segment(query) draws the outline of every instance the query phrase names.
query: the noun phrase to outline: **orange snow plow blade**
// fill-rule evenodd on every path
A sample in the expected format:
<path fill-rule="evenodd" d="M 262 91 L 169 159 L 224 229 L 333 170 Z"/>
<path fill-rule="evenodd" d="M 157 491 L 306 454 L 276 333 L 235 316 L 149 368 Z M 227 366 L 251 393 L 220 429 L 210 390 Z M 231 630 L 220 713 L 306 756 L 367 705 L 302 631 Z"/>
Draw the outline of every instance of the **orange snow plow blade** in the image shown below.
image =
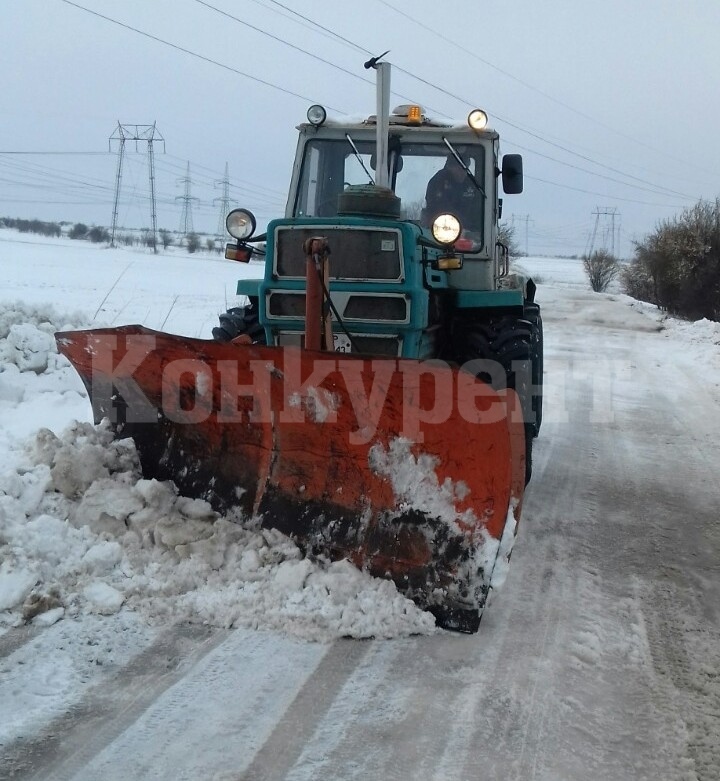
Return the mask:
<path fill-rule="evenodd" d="M 492 577 L 502 535 L 514 532 L 524 488 L 524 430 L 514 392 L 497 393 L 468 373 L 440 362 L 352 356 L 338 353 L 209 341 L 159 333 L 137 325 L 119 328 L 57 333 L 58 347 L 78 371 L 90 395 L 96 422 L 108 417 L 117 436 L 134 438 L 145 477 L 174 481 L 183 494 L 206 499 L 221 513 L 236 507 L 294 538 L 308 554 L 348 559 L 373 575 L 392 579 L 403 593 L 436 615 L 441 626 L 475 632 Z"/>

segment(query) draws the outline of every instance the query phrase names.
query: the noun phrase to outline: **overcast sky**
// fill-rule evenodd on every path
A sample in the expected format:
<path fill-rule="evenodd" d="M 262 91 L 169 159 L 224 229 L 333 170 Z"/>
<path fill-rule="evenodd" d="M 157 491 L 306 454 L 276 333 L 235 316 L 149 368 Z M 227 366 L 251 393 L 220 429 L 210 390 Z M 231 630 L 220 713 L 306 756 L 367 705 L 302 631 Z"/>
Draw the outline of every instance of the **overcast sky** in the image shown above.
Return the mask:
<path fill-rule="evenodd" d="M 374 113 L 374 76 L 362 67 L 369 54 L 392 50 L 394 103 L 418 101 L 431 113 L 464 119 L 472 106 L 484 107 L 501 136 L 502 151 L 523 153 L 526 177 L 525 193 L 505 198 L 505 218 L 515 221 L 521 246 L 533 253 L 583 253 L 596 226 L 596 244 L 610 246 L 614 221 L 616 250 L 628 257 L 632 242 L 701 198 L 714 200 L 720 193 L 720 89 L 720 4 L 714 0 L 511 0 L 366 0 L 362 3 L 327 0 L 93 0 L 0 0 L 0 59 L 3 75 L 0 102 L 0 215 L 111 225 L 118 147 L 107 142 L 119 124 L 153 124 L 165 143 L 155 142 L 159 227 L 180 229 L 186 165 L 190 162 L 195 229 L 214 233 L 218 224 L 224 167 L 229 166 L 231 204 L 252 208 L 261 221 L 282 214 L 295 146 L 295 128 L 312 102 L 324 104 L 333 112 L 357 115 Z M 145 142 L 130 154 L 123 176 L 120 222 L 132 228 L 150 225 Z"/>

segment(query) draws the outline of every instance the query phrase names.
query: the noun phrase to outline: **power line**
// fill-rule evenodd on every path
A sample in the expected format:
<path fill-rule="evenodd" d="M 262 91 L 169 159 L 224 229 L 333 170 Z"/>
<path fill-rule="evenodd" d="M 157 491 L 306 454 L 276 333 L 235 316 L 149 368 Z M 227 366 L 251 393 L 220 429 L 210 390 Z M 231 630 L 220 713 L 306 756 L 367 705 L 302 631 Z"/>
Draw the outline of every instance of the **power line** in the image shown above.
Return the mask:
<path fill-rule="evenodd" d="M 560 100 L 481 57 L 475 52 L 462 46 L 455 41 L 441 34 L 437 29 L 427 26 L 409 14 L 397 8 L 386 0 L 378 0 L 378 2 L 394 11 L 424 29 L 432 35 L 445 41 L 460 50 L 510 79 L 537 93 L 546 99 L 557 104 L 596 125 L 612 132 L 621 137 L 664 157 L 668 157 L 667 150 L 660 150 L 647 143 L 621 131 L 618 128 L 577 109 L 570 105 Z M 673 157 L 673 159 L 686 165 L 685 161 Z"/>
<path fill-rule="evenodd" d="M 74 155 L 78 156 L 85 155 L 98 155 L 107 156 L 109 152 L 103 151 L 51 151 L 3 150 L 0 151 L 0 155 L 36 156 L 37 155 L 52 155 L 56 156 L 65 155 Z"/>
<path fill-rule="evenodd" d="M 697 201 L 696 197 L 687 195 L 659 185 L 655 185 L 642 179 L 620 171 L 616 171 L 627 177 L 643 183 L 652 185 L 652 189 L 622 181 L 606 175 L 595 172 L 589 170 L 565 161 L 563 161 L 519 144 L 515 141 L 511 141 L 505 137 L 506 142 L 517 148 L 521 149 L 554 162 L 597 177 L 629 187 L 661 195 L 666 194 L 684 198 L 688 200 Z"/>
<path fill-rule="evenodd" d="M 212 5 L 204 0 L 195 0 L 195 2 L 228 18 L 244 26 L 285 45 L 292 49 L 308 56 L 356 79 L 368 84 L 374 87 L 375 82 L 366 78 L 360 74 L 347 69 L 319 56 L 316 52 L 310 52 L 278 36 L 268 32 L 248 22 Z"/>
<path fill-rule="evenodd" d="M 690 200 L 698 200 L 694 197 L 674 191 L 598 161 L 550 140 L 499 115 L 495 114 L 499 120 L 521 132 L 592 164 L 654 188 L 651 190 L 610 178 L 602 174 L 578 167 L 555 159 L 536 151 L 516 144 L 520 148 L 524 148 L 539 155 L 597 177 L 609 179 L 623 185 L 659 194 L 663 190 L 672 195 Z M 279 36 L 268 33 L 263 30 L 217 8 L 204 0 L 194 0 L 199 4 L 213 10 L 269 37 L 289 47 L 321 61 L 346 73 L 352 73 L 327 60 L 317 57 L 312 53 L 298 47 Z M 322 31 L 331 35 L 342 42 L 364 53 L 371 53 L 357 44 L 331 30 L 327 27 L 305 16 L 274 0 L 270 0 L 273 4 L 282 8 Z M 397 71 L 462 103 L 470 103 L 466 99 L 451 92 L 440 86 L 404 69 L 396 64 L 395 67 Z M 449 39 L 403 12 L 384 0 L 378 1 L 442 39 L 452 43 Z M 500 69 L 495 69 L 533 89 L 533 87 Z M 482 58 L 476 57 L 481 61 L 495 68 L 492 64 Z M 403 99 L 412 100 L 399 93 L 392 92 Z M 539 90 L 540 94 L 554 101 L 552 97 Z M 454 44 L 463 51 L 475 55 L 461 46 Z M 578 112 L 586 118 L 595 121 L 592 117 Z M 360 77 L 361 81 L 369 81 Z M 572 107 L 565 106 L 573 111 Z"/>
<path fill-rule="evenodd" d="M 262 84 L 273 89 L 308 102 L 313 103 L 312 99 L 268 81 L 254 76 L 188 49 L 124 23 L 78 4 L 69 0 L 60 0 L 61 2 L 93 15 L 159 43 L 234 73 Z M 338 109 L 328 106 L 334 111 L 338 111 Z"/>
<path fill-rule="evenodd" d="M 546 179 L 524 174 L 524 178 L 543 183 L 592 195 L 598 195 L 605 198 L 623 201 L 640 205 L 654 206 L 664 208 L 668 208 L 681 209 L 686 207 L 679 205 L 663 204 L 636 200 L 614 195 L 610 195 L 568 185 L 551 181 Z"/>

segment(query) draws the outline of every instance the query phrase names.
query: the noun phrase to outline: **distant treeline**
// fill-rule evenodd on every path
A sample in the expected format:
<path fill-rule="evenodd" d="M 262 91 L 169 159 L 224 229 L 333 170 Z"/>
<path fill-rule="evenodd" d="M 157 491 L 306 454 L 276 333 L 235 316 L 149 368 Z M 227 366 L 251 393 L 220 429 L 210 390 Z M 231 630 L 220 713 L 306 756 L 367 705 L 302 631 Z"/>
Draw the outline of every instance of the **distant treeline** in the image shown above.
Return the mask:
<path fill-rule="evenodd" d="M 89 227 L 82 223 L 71 224 L 67 223 L 47 222 L 35 219 L 30 220 L 2 217 L 0 221 L 0 227 L 14 228 L 22 233 L 32 233 L 52 237 L 58 237 L 65 235 L 72 239 L 84 239 L 95 243 L 110 242 L 110 233 L 106 228 L 99 226 Z"/>
<path fill-rule="evenodd" d="M 115 239 L 116 244 L 127 246 L 142 246 L 154 249 L 159 245 L 166 249 L 173 246 L 184 248 L 191 254 L 203 249 L 212 252 L 222 252 L 224 245 L 221 240 L 193 232 L 186 235 L 173 235 L 168 229 L 159 229 L 157 236 L 147 228 L 134 233 L 129 231 L 116 234 Z M 35 219 L 28 220 L 5 217 L 0 217 L 0 227 L 12 228 L 24 233 L 32 233 L 52 237 L 65 236 L 70 239 L 87 240 L 96 243 L 110 243 L 111 235 L 107 228 L 100 226 L 89 226 L 83 223 L 47 222 Z"/>
<path fill-rule="evenodd" d="M 36 219 L 30 220 L 7 218 L 0 218 L 0 227 L 6 227 L 15 229 L 22 233 L 33 233 L 46 236 L 57 237 L 62 236 L 62 229 L 60 224 L 55 222 L 46 222 Z"/>

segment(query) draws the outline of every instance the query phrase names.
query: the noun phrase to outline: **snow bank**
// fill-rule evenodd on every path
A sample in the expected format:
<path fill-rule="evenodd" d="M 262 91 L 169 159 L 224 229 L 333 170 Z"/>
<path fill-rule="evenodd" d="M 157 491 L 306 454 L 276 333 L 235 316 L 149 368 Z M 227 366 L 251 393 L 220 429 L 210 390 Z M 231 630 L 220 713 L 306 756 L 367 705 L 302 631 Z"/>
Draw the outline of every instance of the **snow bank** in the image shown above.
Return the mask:
<path fill-rule="evenodd" d="M 48 610 L 62 608 L 67 617 L 90 613 L 110 616 L 121 610 L 135 610 L 152 621 L 192 620 L 224 627 L 239 626 L 281 629 L 310 640 L 336 637 L 394 637 L 434 631 L 434 619 L 399 594 L 392 583 L 371 578 L 346 562 L 312 562 L 304 558 L 295 544 L 284 535 L 235 518 L 219 517 L 206 502 L 178 496 L 173 484 L 142 479 L 132 440 L 115 441 L 108 427 L 77 423 L 60 438 L 43 428 L 11 469 L 0 471 L 0 615 L 0 623 L 13 625 L 42 615 L 37 606 L 44 603 Z"/>
<path fill-rule="evenodd" d="M 59 315 L 51 306 L 41 307 L 17 303 L 0 305 L 0 454 L 35 432 L 41 425 L 59 432 L 74 418 L 87 419 L 90 409 L 82 383 L 65 357 L 58 354 L 53 335 L 56 331 L 83 327 L 85 323 L 83 316 L 78 314 L 68 317 Z"/>
<path fill-rule="evenodd" d="M 78 422 L 65 429 L 69 420 L 89 417 L 90 407 L 82 384 L 67 360 L 56 352 L 53 332 L 84 326 L 82 314 L 64 318 L 51 308 L 8 303 L 0 308 L 0 575 L 0 629 L 27 621 L 47 623 L 84 614 L 111 615 L 132 609 L 154 623 L 187 619 L 224 627 L 243 626 L 281 629 L 310 640 L 337 637 L 393 637 L 434 631 L 434 619 L 399 594 L 392 583 L 371 578 L 345 562 L 306 561 L 295 544 L 286 537 L 243 519 L 218 517 L 207 503 L 179 496 L 173 484 L 142 480 L 133 441 L 115 441 L 107 427 Z"/>

